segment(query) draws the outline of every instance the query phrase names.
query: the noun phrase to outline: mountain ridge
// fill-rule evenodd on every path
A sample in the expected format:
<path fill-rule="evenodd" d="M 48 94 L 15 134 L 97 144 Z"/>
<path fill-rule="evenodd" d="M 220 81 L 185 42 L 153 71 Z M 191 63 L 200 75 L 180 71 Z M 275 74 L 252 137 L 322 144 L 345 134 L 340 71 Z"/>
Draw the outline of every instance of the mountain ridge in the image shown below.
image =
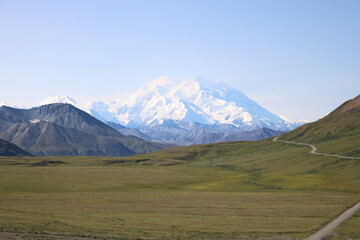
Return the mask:
<path fill-rule="evenodd" d="M 309 144 L 313 144 L 318 148 L 320 152 L 350 156 L 360 157 L 360 144 L 359 146 L 360 138 L 360 94 L 352 99 L 348 100 L 324 117 L 314 122 L 306 124 L 290 132 L 285 133 L 280 136 L 279 139 L 284 140 L 309 143 Z"/>
<path fill-rule="evenodd" d="M 49 104 L 29 109 L 17 109 L 4 106 L 0 108 L 0 136 L 6 140 L 14 143 L 33 154 L 38 156 L 59 155 L 83 155 L 106 156 L 125 156 L 153 151 L 163 149 L 170 146 L 160 144 L 152 142 L 147 142 L 140 138 L 132 136 L 126 136 L 117 131 L 106 124 L 70 104 L 65 104 L 58 103 L 54 104 Z"/>
<path fill-rule="evenodd" d="M 115 129 L 126 135 L 134 135 L 150 141 L 180 145 L 189 145 L 200 140 L 208 134 L 220 137 L 224 134 L 237 133 L 266 128 L 284 132 L 302 125 L 304 121 L 291 121 L 282 116 L 277 116 L 261 106 L 238 90 L 223 82 L 204 79 L 199 76 L 189 79 L 173 79 L 167 76 L 163 76 L 145 84 L 133 93 L 109 104 L 99 101 L 88 102 L 84 105 L 79 105 L 72 98 L 64 96 L 58 96 L 44 100 L 43 103 L 53 102 L 55 100 L 62 102 L 70 102 L 98 119 L 111 126 L 116 126 Z M 246 140 L 242 137 L 236 140 Z M 250 136 L 248 140 L 254 140 Z M 214 139 L 215 142 L 221 139 Z M 197 128 L 205 128 L 203 130 Z"/>
<path fill-rule="evenodd" d="M 14 156 L 18 157 L 27 156 L 32 156 L 31 154 L 22 149 L 16 145 L 7 141 L 0 139 L 0 156 Z"/>

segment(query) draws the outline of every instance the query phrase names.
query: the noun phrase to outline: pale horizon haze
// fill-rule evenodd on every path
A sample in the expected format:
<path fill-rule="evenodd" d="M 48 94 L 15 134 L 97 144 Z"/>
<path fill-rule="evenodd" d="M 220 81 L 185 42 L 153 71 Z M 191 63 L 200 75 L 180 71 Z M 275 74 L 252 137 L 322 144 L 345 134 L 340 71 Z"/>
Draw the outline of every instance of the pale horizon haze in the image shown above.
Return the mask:
<path fill-rule="evenodd" d="M 189 79 L 196 75 L 209 79 L 226 82 L 272 112 L 294 120 L 306 119 L 312 121 L 319 119 L 347 100 L 356 97 L 360 92 L 360 0 L 314 0 L 294 1 L 220 0 L 84 0 L 70 1 L 0 0 L 0 81 L 1 89 L 0 102 L 21 107 L 32 107 L 46 98 L 58 95 L 66 95 L 82 103 L 92 100 L 110 101 L 132 92 L 144 84 L 164 75 L 179 79 Z"/>

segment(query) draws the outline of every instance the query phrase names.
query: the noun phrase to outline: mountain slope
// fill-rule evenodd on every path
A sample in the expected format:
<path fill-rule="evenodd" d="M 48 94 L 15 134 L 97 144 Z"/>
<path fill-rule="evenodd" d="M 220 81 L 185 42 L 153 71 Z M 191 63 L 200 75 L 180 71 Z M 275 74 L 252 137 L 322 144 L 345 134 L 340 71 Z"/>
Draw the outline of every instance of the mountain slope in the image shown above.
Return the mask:
<path fill-rule="evenodd" d="M 107 126 L 108 125 L 114 129 L 127 136 L 135 136 L 143 139 L 147 141 L 154 141 L 154 138 L 151 137 L 145 134 L 139 130 L 135 128 L 130 128 L 123 126 L 120 124 L 112 122 L 107 122 Z"/>
<path fill-rule="evenodd" d="M 344 103 L 325 117 L 315 122 L 304 125 L 290 132 L 283 134 L 278 139 L 285 140 L 303 142 L 313 144 L 317 146 L 320 152 L 333 153 L 349 156 L 360 156 L 360 94 L 358 96 Z"/>
<path fill-rule="evenodd" d="M 4 140 L 0 139 L 0 156 L 31 156 L 31 154 L 30 154 L 14 144 L 11 143 Z"/>
<path fill-rule="evenodd" d="M 280 131 L 275 131 L 271 129 L 266 128 L 262 128 L 260 129 L 255 129 L 257 130 L 239 132 L 230 134 L 218 133 L 212 133 L 199 138 L 195 140 L 192 144 L 198 144 L 215 143 L 219 142 L 240 141 L 254 141 L 267 138 L 278 135 L 284 132 Z"/>
<path fill-rule="evenodd" d="M 21 147 L 35 155 L 79 155 L 114 156 L 125 156 L 154 151 L 168 147 L 157 143 L 147 142 L 140 138 L 131 136 L 125 136 L 107 125 L 81 110 L 69 104 L 51 104 L 29 109 L 16 109 L 4 106 L 0 108 L 0 136 L 6 140 L 15 143 Z"/>

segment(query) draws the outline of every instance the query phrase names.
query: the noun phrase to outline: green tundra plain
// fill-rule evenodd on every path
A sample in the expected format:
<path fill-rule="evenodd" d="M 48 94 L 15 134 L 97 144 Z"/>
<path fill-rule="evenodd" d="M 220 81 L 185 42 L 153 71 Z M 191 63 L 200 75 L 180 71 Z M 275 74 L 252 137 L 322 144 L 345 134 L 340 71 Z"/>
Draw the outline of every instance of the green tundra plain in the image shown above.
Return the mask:
<path fill-rule="evenodd" d="M 78 157 L 4 157 L 0 159 L 0 232 L 22 234 L 28 239 L 49 239 L 59 236 L 116 239 L 139 239 L 143 238 L 168 239 L 232 239 L 267 238 L 302 239 L 312 234 L 360 199 L 360 160 L 346 159 L 309 154 L 310 147 L 277 142 L 267 139 L 254 142 L 233 142 L 174 148 L 152 153 L 124 158 Z M 338 227 L 332 239 L 360 238 L 359 213 Z M 347 147 L 349 143 L 340 143 Z"/>

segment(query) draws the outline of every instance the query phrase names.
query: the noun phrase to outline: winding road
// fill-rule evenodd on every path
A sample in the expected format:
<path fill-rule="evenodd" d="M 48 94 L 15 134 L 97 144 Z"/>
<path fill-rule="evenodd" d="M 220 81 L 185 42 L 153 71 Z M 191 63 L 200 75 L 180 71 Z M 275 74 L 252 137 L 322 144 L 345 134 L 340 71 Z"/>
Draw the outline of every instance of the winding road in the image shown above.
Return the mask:
<path fill-rule="evenodd" d="M 360 209 L 360 201 L 357 203 L 352 207 L 348 209 L 339 216 L 329 223 L 326 226 L 319 230 L 315 233 L 304 240 L 320 240 L 330 235 L 335 228 L 344 221 L 346 220 L 357 211 Z M 310 146 L 311 150 L 310 153 L 319 155 L 328 156 L 347 159 L 355 159 L 360 160 L 360 158 L 343 156 L 334 154 L 321 153 L 317 152 L 317 148 L 313 145 L 312 144 L 296 142 L 290 141 L 278 140 L 278 136 L 273 139 L 274 142 L 280 142 L 293 144 Z"/>
<path fill-rule="evenodd" d="M 290 141 L 278 140 L 278 137 L 276 137 L 272 140 L 275 142 L 280 142 L 294 144 L 300 145 L 304 145 L 308 146 L 312 149 L 310 153 L 318 155 L 320 155 L 334 157 L 346 159 L 353 159 L 360 160 L 360 158 L 355 157 L 351 157 L 339 155 L 333 154 L 321 153 L 317 152 L 317 148 L 313 145 L 312 144 L 296 142 Z"/>

